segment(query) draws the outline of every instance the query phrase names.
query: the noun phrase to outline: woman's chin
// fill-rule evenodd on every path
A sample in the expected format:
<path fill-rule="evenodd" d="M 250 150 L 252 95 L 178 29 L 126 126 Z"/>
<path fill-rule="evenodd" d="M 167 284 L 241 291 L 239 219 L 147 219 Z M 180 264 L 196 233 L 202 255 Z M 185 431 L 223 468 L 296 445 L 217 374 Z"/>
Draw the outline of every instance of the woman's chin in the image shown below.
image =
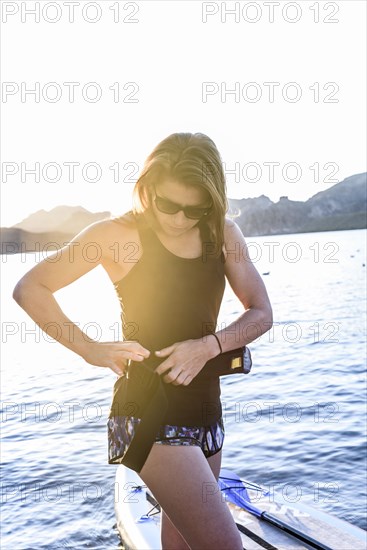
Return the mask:
<path fill-rule="evenodd" d="M 184 234 L 190 231 L 193 227 L 192 225 L 181 227 L 174 226 L 167 223 L 163 225 L 162 226 L 163 230 L 168 234 L 166 235 L 175 236 L 179 236 Z"/>

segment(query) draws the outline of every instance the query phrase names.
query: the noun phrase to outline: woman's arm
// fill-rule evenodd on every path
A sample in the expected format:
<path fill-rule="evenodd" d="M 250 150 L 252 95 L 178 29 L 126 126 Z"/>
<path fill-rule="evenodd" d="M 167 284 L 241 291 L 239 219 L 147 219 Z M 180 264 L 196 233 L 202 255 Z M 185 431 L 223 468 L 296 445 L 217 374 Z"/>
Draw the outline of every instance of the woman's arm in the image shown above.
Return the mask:
<path fill-rule="evenodd" d="M 225 229 L 225 248 L 226 252 L 225 273 L 229 283 L 234 292 L 245 308 L 245 312 L 235 321 L 216 333 L 224 352 L 248 344 L 266 332 L 272 327 L 273 319 L 271 306 L 265 286 L 258 272 L 250 259 L 245 239 L 240 229 L 236 223 L 230 220 L 226 220 Z"/>
<path fill-rule="evenodd" d="M 108 248 L 110 229 L 110 223 L 106 221 L 101 221 L 90 225 L 73 238 L 68 244 L 36 265 L 21 278 L 16 285 L 13 292 L 13 298 L 28 314 L 42 330 L 63 345 L 82 357 L 90 364 L 110 368 L 118 374 L 122 374 L 127 359 L 138 361 L 149 356 L 149 351 L 136 342 L 105 342 L 99 343 L 91 339 L 74 324 L 63 312 L 53 295 L 58 290 L 70 284 L 104 262 L 109 260 L 110 252 Z M 96 245 L 101 252 L 97 260 L 90 260 L 84 252 L 89 243 Z"/>

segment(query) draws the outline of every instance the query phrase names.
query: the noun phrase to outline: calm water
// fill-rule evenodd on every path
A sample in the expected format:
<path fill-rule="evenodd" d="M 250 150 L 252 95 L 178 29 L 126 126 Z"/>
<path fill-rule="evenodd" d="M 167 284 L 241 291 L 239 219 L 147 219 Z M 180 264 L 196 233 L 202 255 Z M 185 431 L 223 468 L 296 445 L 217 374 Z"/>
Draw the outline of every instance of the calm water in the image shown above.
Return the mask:
<path fill-rule="evenodd" d="M 222 465 L 234 470 L 241 476 L 284 492 L 292 503 L 301 500 L 366 529 L 365 367 L 366 231 L 349 231 L 248 238 L 251 255 L 267 286 L 274 310 L 274 329 L 252 344 L 253 370 L 249 376 L 221 377 L 221 383 L 226 435 Z M 40 331 L 32 320 L 11 298 L 12 289 L 19 278 L 43 257 L 39 254 L 1 256 L 2 280 L 2 359 L 2 451 L 3 471 L 2 494 L 2 550 L 75 548 L 114 549 L 120 547 L 115 525 L 113 488 L 116 466 L 107 465 L 106 423 L 115 375 L 110 370 L 93 367 Z M 98 268 L 55 295 L 66 315 L 93 338 L 108 341 L 116 339 L 120 329 L 119 306 L 113 287 L 102 268 Z M 217 328 L 232 321 L 241 313 L 241 305 L 227 286 Z"/>

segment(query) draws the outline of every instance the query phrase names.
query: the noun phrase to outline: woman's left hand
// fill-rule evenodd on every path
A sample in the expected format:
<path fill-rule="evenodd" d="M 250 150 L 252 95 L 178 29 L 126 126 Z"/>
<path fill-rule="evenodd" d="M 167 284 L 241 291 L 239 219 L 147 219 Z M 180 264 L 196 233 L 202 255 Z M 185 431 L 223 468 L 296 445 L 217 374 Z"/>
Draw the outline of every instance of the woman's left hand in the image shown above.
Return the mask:
<path fill-rule="evenodd" d="M 196 340 L 192 339 L 176 343 L 161 350 L 155 352 L 155 355 L 162 358 L 167 357 L 155 370 L 159 375 L 166 373 L 163 378 L 164 382 L 176 385 L 182 385 L 187 386 L 202 369 L 208 360 L 215 356 L 218 352 L 215 351 L 215 345 L 208 336 L 205 341 L 200 339 Z"/>

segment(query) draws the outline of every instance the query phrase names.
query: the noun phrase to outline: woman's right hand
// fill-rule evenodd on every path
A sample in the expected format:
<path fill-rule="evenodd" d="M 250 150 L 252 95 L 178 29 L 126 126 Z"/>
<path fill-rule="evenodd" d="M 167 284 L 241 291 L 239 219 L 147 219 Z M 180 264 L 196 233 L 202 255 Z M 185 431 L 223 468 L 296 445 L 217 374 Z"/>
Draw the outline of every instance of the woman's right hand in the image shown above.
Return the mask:
<path fill-rule="evenodd" d="M 85 361 L 92 365 L 109 368 L 115 372 L 119 376 L 123 375 L 127 367 L 128 360 L 139 362 L 149 357 L 150 351 L 145 348 L 137 341 L 120 341 L 116 342 L 89 342 L 82 356 Z"/>

